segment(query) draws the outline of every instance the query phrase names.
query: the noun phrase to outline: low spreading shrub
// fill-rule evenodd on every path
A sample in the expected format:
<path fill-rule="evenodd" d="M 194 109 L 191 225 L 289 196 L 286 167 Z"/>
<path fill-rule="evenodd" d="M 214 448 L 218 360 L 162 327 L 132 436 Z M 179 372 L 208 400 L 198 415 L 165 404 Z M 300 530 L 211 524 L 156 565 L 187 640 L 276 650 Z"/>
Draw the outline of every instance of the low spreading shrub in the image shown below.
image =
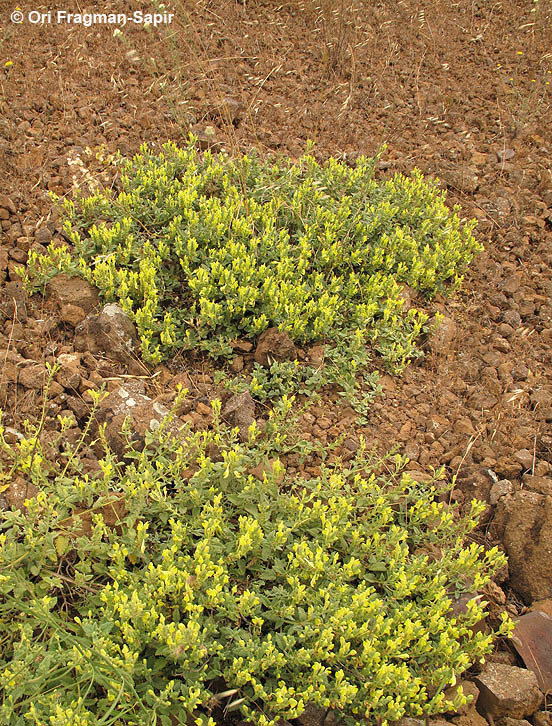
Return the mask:
<path fill-rule="evenodd" d="M 444 194 L 417 170 L 408 178 L 400 174 L 380 183 L 374 180 L 375 159 L 360 158 L 353 169 L 332 158 L 322 166 L 308 153 L 295 163 L 285 159 L 264 161 L 254 154 L 231 158 L 225 155 L 197 154 L 193 137 L 184 149 L 168 143 L 158 155 L 144 146 L 140 154 L 122 164 L 120 182 L 122 189 L 115 197 L 108 190 L 64 204 L 68 216 L 64 229 L 74 249 L 51 247 L 45 257 L 31 252 L 27 269 L 36 286 L 61 270 L 77 273 L 97 285 L 106 301 L 118 301 L 137 324 L 145 359 L 156 362 L 181 349 L 201 348 L 215 355 L 231 354 L 230 342 L 238 337 L 253 338 L 270 326 L 277 326 L 299 344 L 321 339 L 332 341 L 345 332 L 373 343 L 390 366 L 400 369 L 415 352 L 415 343 L 426 317 L 413 309 L 402 315 L 401 282 L 430 295 L 460 281 L 462 270 L 480 247 L 472 235 L 474 223 L 464 224 L 445 204 Z"/>
<path fill-rule="evenodd" d="M 204 726 L 231 713 L 263 726 L 298 716 L 308 703 L 335 710 L 347 724 L 437 713 L 448 707 L 444 691 L 467 667 L 490 651 L 496 632 L 484 633 L 473 627 L 484 615 L 484 603 L 472 598 L 464 614 L 452 613 L 453 597 L 480 589 L 504 561 L 502 554 L 464 541 L 484 506 L 474 501 L 467 517 L 438 500 L 439 482 L 419 484 L 400 472 L 401 461 L 388 461 L 382 477 L 364 449 L 344 468 L 325 468 L 317 479 L 285 479 L 277 453 L 285 449 L 290 403 L 286 398 L 275 408 L 262 435 L 253 425 L 246 443 L 218 423 L 219 402 L 214 403 L 215 424 L 210 432 L 176 434 L 165 423 L 147 438 L 142 452 L 129 447 L 124 461 L 117 460 L 99 432 L 105 451 L 98 470 L 84 473 L 79 446 L 67 446 L 58 458 L 45 456 L 39 431 L 30 428 L 17 444 L 8 445 L 0 428 L 2 480 L 22 479 L 38 488 L 22 509 L 0 513 L 0 721 L 11 726 L 36 725 L 79 726 L 106 724 L 151 726 L 195 723 Z M 60 419 L 60 447 L 68 420 Z M 450 706 L 458 706 L 464 699 L 460 694 Z M 506 620 L 499 633 L 510 630 Z"/>
<path fill-rule="evenodd" d="M 339 394 L 353 409 L 357 415 L 356 421 L 360 425 L 367 424 L 372 401 L 383 392 L 377 371 L 365 372 L 370 356 L 366 346 L 354 338 L 334 347 L 329 347 L 325 361 L 316 367 L 294 361 L 272 362 L 269 367 L 254 363 L 250 375 L 245 378 L 240 375 L 230 378 L 220 369 L 215 375 L 215 382 L 223 382 L 226 388 L 237 394 L 248 390 L 252 397 L 263 403 L 294 395 L 307 397 L 310 403 L 319 398 L 319 391 L 326 386 L 330 385 L 339 389 Z"/>

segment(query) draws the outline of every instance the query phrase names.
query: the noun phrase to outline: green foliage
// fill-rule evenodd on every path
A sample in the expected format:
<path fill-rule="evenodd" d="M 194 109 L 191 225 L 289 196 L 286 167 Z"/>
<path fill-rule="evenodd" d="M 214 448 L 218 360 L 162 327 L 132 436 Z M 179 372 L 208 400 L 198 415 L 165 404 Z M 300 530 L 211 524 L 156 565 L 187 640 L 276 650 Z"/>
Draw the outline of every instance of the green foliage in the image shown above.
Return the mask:
<path fill-rule="evenodd" d="M 407 283 L 429 295 L 459 281 L 461 272 L 479 247 L 472 235 L 473 222 L 463 226 L 457 214 L 446 207 L 443 194 L 417 170 L 410 179 L 399 174 L 381 184 L 372 179 L 376 161 L 362 157 L 352 169 L 332 158 L 321 166 L 308 153 L 295 164 L 289 160 L 265 161 L 252 154 L 233 159 L 223 155 L 197 154 L 193 137 L 183 150 L 168 142 L 159 155 L 144 146 L 139 155 L 124 163 L 120 179 L 122 191 L 114 197 L 109 191 L 63 204 L 69 216 L 64 226 L 75 252 L 51 248 L 46 256 L 30 255 L 28 268 L 36 286 L 61 270 L 77 273 L 97 285 L 107 301 L 118 301 L 136 322 L 146 360 L 159 361 L 180 348 L 201 348 L 216 356 L 231 353 L 229 342 L 238 337 L 253 338 L 270 326 L 277 326 L 298 343 L 335 339 L 342 333 L 366 335 L 392 367 L 400 369 L 413 353 L 425 316 L 414 310 L 403 316 L 400 283 Z"/>
<path fill-rule="evenodd" d="M 401 461 L 388 461 L 384 478 L 364 451 L 344 469 L 324 467 L 316 480 L 280 480 L 282 465 L 275 461 L 261 481 L 250 469 L 274 457 L 274 444 L 285 440 L 284 424 L 292 403 L 285 399 L 274 409 L 263 436 L 252 426 L 246 444 L 218 423 L 221 402 L 214 402 L 215 425 L 211 432 L 171 434 L 166 423 L 148 437 L 141 453 L 130 448 L 124 462 L 116 460 L 106 444 L 98 473 L 83 473 L 78 447 L 53 460 L 44 456 L 38 431 L 28 428 L 26 436 L 11 447 L 0 432 L 5 478 L 20 477 L 36 486 L 39 494 L 27 500 L 22 511 L 3 511 L 0 516 L 0 693 L 0 721 L 13 726 L 50 723 L 58 726 L 187 724 L 190 713 L 198 726 L 213 724 L 214 715 L 239 710 L 244 719 L 263 725 L 298 716 L 308 702 L 338 710 L 347 723 L 439 713 L 447 706 L 443 692 L 467 667 L 490 651 L 495 633 L 472 632 L 484 611 L 484 604 L 471 599 L 466 615 L 452 615 L 451 597 L 478 590 L 505 561 L 501 554 L 463 543 L 484 505 L 474 502 L 467 518 L 437 500 L 438 482 L 420 485 L 400 473 Z M 427 545 L 442 552 L 439 560 L 428 559 Z"/>
<path fill-rule="evenodd" d="M 224 381 L 227 388 L 237 393 L 248 390 L 254 398 L 262 402 L 278 400 L 284 396 L 307 395 L 312 402 L 324 386 L 333 385 L 340 389 L 339 393 L 359 415 L 358 424 L 366 423 L 370 404 L 374 398 L 382 393 L 382 389 L 378 382 L 379 378 L 377 371 L 370 373 L 364 372 L 370 359 L 369 352 L 358 330 L 356 335 L 349 339 L 340 336 L 338 345 L 327 346 L 324 363 L 317 367 L 293 361 L 273 362 L 268 368 L 255 363 L 251 375 L 246 378 L 239 375 L 227 381 L 225 373 L 219 370 L 214 378 L 218 382 Z"/>

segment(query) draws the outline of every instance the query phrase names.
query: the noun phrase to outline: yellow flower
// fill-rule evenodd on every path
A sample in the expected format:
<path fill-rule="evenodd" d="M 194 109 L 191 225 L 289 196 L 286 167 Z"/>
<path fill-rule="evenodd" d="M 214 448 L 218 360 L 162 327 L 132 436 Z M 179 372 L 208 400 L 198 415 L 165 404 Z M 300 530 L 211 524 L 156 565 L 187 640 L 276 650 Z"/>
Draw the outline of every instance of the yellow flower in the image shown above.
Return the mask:
<path fill-rule="evenodd" d="M 5 62 L 4 66 L 7 68 L 11 67 L 13 65 L 13 61 L 10 60 Z"/>
<path fill-rule="evenodd" d="M 517 51 L 517 55 L 523 55 L 523 52 L 521 51 Z"/>

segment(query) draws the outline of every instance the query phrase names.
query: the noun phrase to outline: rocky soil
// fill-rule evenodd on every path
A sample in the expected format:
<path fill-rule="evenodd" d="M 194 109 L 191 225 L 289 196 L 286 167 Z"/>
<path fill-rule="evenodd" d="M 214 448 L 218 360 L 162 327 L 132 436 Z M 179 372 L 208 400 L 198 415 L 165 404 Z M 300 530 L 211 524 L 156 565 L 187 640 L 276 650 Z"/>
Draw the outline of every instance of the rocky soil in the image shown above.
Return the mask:
<path fill-rule="evenodd" d="M 551 726 L 552 685 L 552 382 L 552 7 L 549 2 L 408 0 L 393 3 L 347 0 L 343 3 L 201 0 L 178 4 L 173 24 L 156 28 L 99 26 L 11 24 L 6 3 L 1 4 L 4 33 L 0 58 L 0 284 L 0 404 L 8 440 L 17 442 L 25 419 L 38 419 L 49 362 L 62 366 L 50 386 L 43 437 L 47 440 L 59 414 L 72 418 L 68 440 L 79 440 L 91 403 L 90 391 L 106 385 L 111 394 L 99 408 L 113 447 L 119 448 L 118 427 L 125 415 L 131 415 L 137 440 L 168 410 L 180 382 L 192 392 L 178 414 L 199 430 L 211 424 L 210 399 L 222 396 L 226 420 L 243 427 L 267 414 L 245 394 L 237 398 L 215 385 L 213 364 L 201 357 L 183 356 L 153 370 L 141 363 L 134 328 L 114 304 L 102 308 L 95 289 L 80 280 L 58 278 L 30 300 L 24 293 L 15 270 L 26 263 L 29 251 L 64 241 L 61 222 L 47 192 L 66 197 L 112 182 L 102 162 L 111 152 L 134 153 L 141 143 L 183 142 L 192 128 L 205 148 L 280 152 L 299 157 L 308 139 L 316 141 L 316 156 L 353 159 L 360 153 L 374 154 L 387 141 L 378 174 L 410 171 L 414 166 L 441 179 L 451 204 L 458 203 L 465 218 L 476 216 L 485 250 L 474 262 L 458 295 L 427 302 L 406 291 L 410 304 L 445 316 L 437 331 L 423 342 L 425 357 L 409 366 L 401 377 L 382 376 L 383 396 L 373 402 L 367 424 L 359 426 L 355 412 L 332 391 L 300 417 L 303 437 L 325 443 L 344 437 L 334 456 L 350 460 L 364 435 L 381 453 L 397 445 L 414 478 L 424 478 L 444 464 L 447 476 L 456 478 L 452 497 L 462 504 L 477 496 L 488 503 L 477 538 L 506 549 L 510 566 L 485 594 L 493 618 L 504 608 L 520 621 L 513 644 L 502 643 L 486 664 L 473 669 L 466 686 L 477 704 L 445 719 L 461 725 Z M 256 346 L 241 341 L 233 365 L 235 372 L 265 361 L 272 343 L 265 339 Z M 33 492 L 19 479 L 3 492 L 2 506 L 18 506 Z M 289 473 L 316 474 L 318 462 L 291 456 L 284 462 Z M 323 365 L 321 346 L 299 353 Z M 311 711 L 303 717 L 304 726 L 321 723 L 323 715 Z M 87 450 L 86 466 L 95 469 L 95 451 Z M 282 341 L 272 341 L 273 353 L 282 353 Z M 113 13 L 128 9 L 114 0 Z"/>

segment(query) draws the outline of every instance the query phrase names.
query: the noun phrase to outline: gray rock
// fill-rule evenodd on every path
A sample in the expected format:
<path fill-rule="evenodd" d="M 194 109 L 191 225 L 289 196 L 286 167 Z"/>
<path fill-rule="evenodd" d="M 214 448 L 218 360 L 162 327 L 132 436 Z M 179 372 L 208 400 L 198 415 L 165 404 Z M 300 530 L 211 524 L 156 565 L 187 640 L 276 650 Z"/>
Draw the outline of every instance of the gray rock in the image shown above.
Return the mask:
<path fill-rule="evenodd" d="M 35 236 L 35 240 L 41 244 L 46 244 L 50 242 L 52 238 L 52 235 L 50 231 L 47 226 L 42 226 L 36 231 Z"/>
<path fill-rule="evenodd" d="M 227 402 L 222 411 L 222 417 L 230 424 L 239 428 L 239 436 L 242 441 L 246 441 L 248 437 L 248 427 L 254 423 L 255 403 L 248 390 L 242 393 L 233 395 Z"/>
<path fill-rule="evenodd" d="M 79 351 L 89 351 L 93 353 L 103 353 L 108 357 L 123 363 L 129 363 L 129 359 L 138 347 L 138 340 L 134 324 L 118 304 L 112 303 L 105 306 L 99 315 L 90 314 L 85 319 L 76 329 L 75 348 Z"/>
<path fill-rule="evenodd" d="M 494 483 L 491 488 L 490 493 L 489 500 L 491 505 L 495 506 L 501 498 L 509 494 L 512 495 L 514 492 L 514 485 L 510 480 L 506 479 L 502 479 Z"/>
<path fill-rule="evenodd" d="M 513 666 L 496 663 L 487 663 L 481 673 L 473 679 L 480 691 L 478 702 L 478 710 L 495 718 L 502 717 L 508 717 L 522 719 L 534 713 L 542 703 L 543 695 L 538 687 L 536 676 L 531 671 Z"/>
<path fill-rule="evenodd" d="M 106 424 L 105 433 L 106 439 L 110 447 L 119 457 L 123 457 L 129 443 L 137 450 L 143 449 L 147 432 L 155 431 L 169 412 L 165 406 L 153 400 L 139 391 L 140 389 L 127 383 L 114 391 L 99 404 L 96 419 L 98 424 Z M 130 442 L 121 432 L 125 419 L 129 419 Z M 177 424 L 173 422 L 169 425 L 171 433 L 175 434 L 179 431 Z"/>

